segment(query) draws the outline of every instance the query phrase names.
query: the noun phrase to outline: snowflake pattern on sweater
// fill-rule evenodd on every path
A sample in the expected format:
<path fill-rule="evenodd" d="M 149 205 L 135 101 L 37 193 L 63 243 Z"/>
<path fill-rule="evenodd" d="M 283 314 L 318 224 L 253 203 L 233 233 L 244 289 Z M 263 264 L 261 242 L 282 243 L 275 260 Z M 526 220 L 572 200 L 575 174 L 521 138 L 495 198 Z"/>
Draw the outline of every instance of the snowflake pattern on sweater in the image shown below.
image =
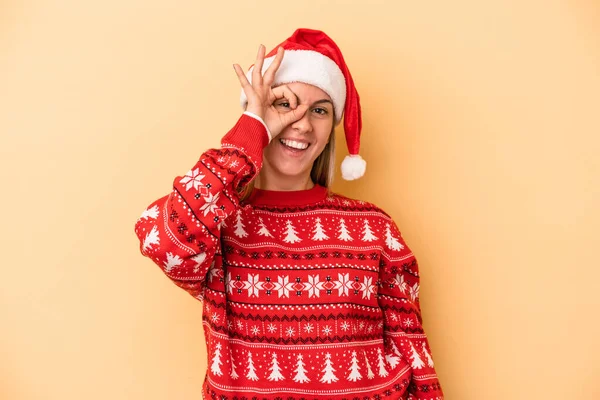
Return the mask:
<path fill-rule="evenodd" d="M 417 260 L 404 241 L 398 228 L 388 214 L 372 204 L 333 193 L 318 185 L 308 190 L 288 192 L 257 190 L 241 204 L 235 191 L 257 175 L 262 165 L 262 151 L 269 139 L 262 123 L 247 115 L 243 115 L 223 139 L 221 148 L 206 151 L 188 173 L 175 179 L 172 192 L 150 204 L 137 221 L 135 228 L 142 254 L 152 259 L 175 284 L 203 303 L 203 318 L 209 366 L 203 388 L 203 397 L 227 400 L 258 399 L 443 399 L 443 393 L 435 371 L 430 346 L 423 330 L 419 302 L 419 274 Z"/>

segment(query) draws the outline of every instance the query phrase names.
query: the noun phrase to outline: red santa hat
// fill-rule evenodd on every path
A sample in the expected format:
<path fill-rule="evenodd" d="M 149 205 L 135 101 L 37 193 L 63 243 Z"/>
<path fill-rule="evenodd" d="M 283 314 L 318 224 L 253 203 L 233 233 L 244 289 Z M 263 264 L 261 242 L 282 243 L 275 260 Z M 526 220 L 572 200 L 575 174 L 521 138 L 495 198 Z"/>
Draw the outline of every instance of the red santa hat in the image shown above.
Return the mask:
<path fill-rule="evenodd" d="M 273 49 L 265 56 L 262 73 L 263 75 L 275 58 L 278 47 L 283 47 L 285 51 L 284 57 L 280 66 L 277 71 L 273 86 L 294 82 L 301 82 L 313 85 L 320 88 L 330 96 L 333 102 L 335 114 L 335 124 L 337 127 L 343 116 L 345 135 L 349 153 L 343 161 L 341 167 L 342 175 L 345 180 L 352 180 L 357 179 L 364 175 L 366 168 L 366 161 L 359 155 L 360 137 L 362 126 L 360 100 L 351 75 L 340 50 L 333 40 L 322 31 L 307 29 L 297 29 L 292 36 Z M 243 109 L 247 103 L 247 97 L 242 89 L 240 101 Z M 248 80 L 252 83 L 252 73 L 254 66 L 253 64 L 247 73 Z"/>

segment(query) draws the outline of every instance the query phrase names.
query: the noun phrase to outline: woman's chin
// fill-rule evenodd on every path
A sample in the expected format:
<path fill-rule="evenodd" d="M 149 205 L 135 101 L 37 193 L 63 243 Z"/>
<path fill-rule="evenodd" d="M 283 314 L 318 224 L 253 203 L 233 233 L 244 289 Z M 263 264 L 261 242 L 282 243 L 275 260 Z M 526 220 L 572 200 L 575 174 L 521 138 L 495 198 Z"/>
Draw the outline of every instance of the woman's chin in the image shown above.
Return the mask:
<path fill-rule="evenodd" d="M 306 152 L 300 156 L 293 157 L 285 152 L 281 152 L 275 151 L 265 156 L 265 163 L 268 164 L 268 169 L 273 171 L 275 174 L 285 178 L 295 179 L 309 175 L 314 161 L 311 156 L 312 154 Z"/>
<path fill-rule="evenodd" d="M 304 165 L 300 165 L 296 162 L 283 162 L 272 165 L 273 169 L 280 175 L 285 177 L 294 178 L 300 177 L 305 175 L 310 174 L 310 169 L 304 168 Z"/>
<path fill-rule="evenodd" d="M 290 179 L 294 178 L 298 178 L 307 175 L 307 172 L 299 169 L 291 169 L 281 168 L 283 169 L 278 169 L 279 174 L 284 177 L 290 178 Z"/>

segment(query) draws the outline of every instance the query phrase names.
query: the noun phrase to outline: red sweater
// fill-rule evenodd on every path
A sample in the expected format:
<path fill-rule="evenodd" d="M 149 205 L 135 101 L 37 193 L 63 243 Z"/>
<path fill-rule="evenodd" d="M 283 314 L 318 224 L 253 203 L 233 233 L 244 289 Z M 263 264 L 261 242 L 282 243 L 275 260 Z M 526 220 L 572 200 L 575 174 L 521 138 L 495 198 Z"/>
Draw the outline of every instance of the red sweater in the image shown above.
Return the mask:
<path fill-rule="evenodd" d="M 240 204 L 235 188 L 246 183 L 258 174 L 262 164 L 262 151 L 270 139 L 261 121 L 243 114 L 237 123 L 222 140 L 222 148 L 207 150 L 186 175 L 175 178 L 172 192 L 150 204 L 134 226 L 142 254 L 152 259 L 175 284 L 203 302 L 203 321 L 209 366 L 203 385 L 203 398 L 224 400 L 279 399 L 286 400 L 319 399 L 444 399 L 434 367 L 430 348 L 423 329 L 419 301 L 419 275 L 417 262 L 392 219 L 376 205 L 334 194 L 318 184 L 307 190 L 284 192 L 255 189 L 249 199 Z"/>

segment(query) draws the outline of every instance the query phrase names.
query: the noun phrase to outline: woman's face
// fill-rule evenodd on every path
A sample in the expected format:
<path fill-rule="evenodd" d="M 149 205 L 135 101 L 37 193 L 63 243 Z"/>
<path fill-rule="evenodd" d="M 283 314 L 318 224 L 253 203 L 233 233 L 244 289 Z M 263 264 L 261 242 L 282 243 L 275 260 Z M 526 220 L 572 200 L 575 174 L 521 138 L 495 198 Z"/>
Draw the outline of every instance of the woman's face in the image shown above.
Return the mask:
<path fill-rule="evenodd" d="M 273 139 L 263 152 L 263 173 L 269 173 L 271 177 L 282 178 L 309 176 L 314 161 L 321 153 L 327 144 L 333 127 L 334 111 L 331 97 L 318 87 L 306 83 L 294 82 L 286 85 L 297 95 L 298 104 L 306 104 L 310 105 L 303 117 L 287 126 L 282 132 Z M 286 99 L 277 99 L 274 104 L 275 111 L 271 107 L 266 113 L 285 113 L 290 111 L 290 106 Z"/>

